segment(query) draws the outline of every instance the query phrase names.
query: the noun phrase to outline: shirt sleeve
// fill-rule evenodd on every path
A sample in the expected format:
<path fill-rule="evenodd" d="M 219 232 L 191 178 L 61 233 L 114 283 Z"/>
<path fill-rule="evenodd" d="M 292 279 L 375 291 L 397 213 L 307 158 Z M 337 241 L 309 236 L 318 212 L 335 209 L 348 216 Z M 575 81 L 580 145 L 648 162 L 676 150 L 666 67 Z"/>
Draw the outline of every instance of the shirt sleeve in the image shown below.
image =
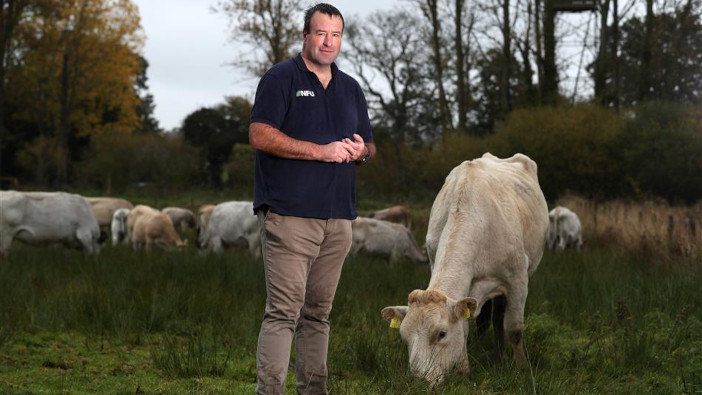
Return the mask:
<path fill-rule="evenodd" d="M 284 85 L 279 78 L 269 72 L 262 77 L 258 85 L 251 113 L 250 122 L 259 122 L 267 124 L 280 130 L 286 113 L 288 108 L 288 102 Z"/>

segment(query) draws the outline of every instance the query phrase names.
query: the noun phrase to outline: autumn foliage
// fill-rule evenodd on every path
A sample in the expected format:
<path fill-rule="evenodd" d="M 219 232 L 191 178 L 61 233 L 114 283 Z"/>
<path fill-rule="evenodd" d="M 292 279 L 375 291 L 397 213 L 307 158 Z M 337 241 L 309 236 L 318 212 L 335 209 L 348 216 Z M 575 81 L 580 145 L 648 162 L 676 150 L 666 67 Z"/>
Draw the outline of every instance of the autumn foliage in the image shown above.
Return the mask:
<path fill-rule="evenodd" d="M 46 143 L 34 140 L 51 141 L 58 164 L 57 176 L 59 182 L 66 182 L 70 173 L 68 167 L 73 160 L 77 159 L 80 146 L 91 136 L 98 135 L 107 130 L 129 133 L 140 125 L 136 112 L 140 102 L 135 85 L 137 75 L 141 66 L 140 55 L 143 39 L 137 7 L 129 0 L 22 0 L 3 3 L 2 70 L 3 77 L 2 124 L 3 156 L 14 156 L 14 151 L 28 150 Z"/>

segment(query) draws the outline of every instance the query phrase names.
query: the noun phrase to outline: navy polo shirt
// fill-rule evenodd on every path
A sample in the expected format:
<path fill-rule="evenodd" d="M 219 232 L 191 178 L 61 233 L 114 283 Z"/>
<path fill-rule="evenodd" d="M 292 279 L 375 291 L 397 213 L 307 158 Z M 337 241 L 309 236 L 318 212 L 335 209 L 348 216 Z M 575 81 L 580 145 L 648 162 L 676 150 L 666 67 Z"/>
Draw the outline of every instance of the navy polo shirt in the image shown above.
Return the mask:
<path fill-rule="evenodd" d="M 293 138 L 323 145 L 347 137 L 352 139 L 354 133 L 361 135 L 365 142 L 372 142 L 372 134 L 365 97 L 359 84 L 350 76 L 339 70 L 336 64 L 332 63 L 332 79 L 325 90 L 316 75 L 307 68 L 300 54 L 294 58 L 276 64 L 262 77 L 258 85 L 250 121 L 264 123 L 276 128 Z M 333 163 L 282 158 L 257 150 L 255 167 L 254 210 L 267 206 L 278 214 L 310 218 L 331 219 L 353 219 L 357 218 L 355 185 L 356 179 L 356 163 Z"/>

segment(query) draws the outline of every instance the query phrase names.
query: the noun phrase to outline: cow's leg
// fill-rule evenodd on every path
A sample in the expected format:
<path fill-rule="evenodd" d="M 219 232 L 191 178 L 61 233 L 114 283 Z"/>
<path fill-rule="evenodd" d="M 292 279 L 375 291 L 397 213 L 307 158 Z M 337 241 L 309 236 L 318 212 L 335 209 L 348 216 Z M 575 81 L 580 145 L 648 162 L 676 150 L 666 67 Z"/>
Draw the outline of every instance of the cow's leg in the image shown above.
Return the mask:
<path fill-rule="evenodd" d="M 130 238 L 131 242 L 132 242 L 132 246 L 133 250 L 138 251 L 140 248 L 140 244 L 136 237 L 134 237 L 133 234 Z"/>
<path fill-rule="evenodd" d="M 501 295 L 494 298 L 492 302 L 492 324 L 496 347 L 496 359 L 498 362 L 502 360 L 504 353 L 505 334 L 504 325 L 504 320 L 506 308 L 506 300 L 505 296 Z"/>
<path fill-rule="evenodd" d="M 209 241 L 209 250 L 215 253 L 220 253 L 222 250 L 222 241 L 220 237 L 218 236 L 212 236 Z"/>
<path fill-rule="evenodd" d="M 487 331 L 491 322 L 495 341 L 495 361 L 499 363 L 503 359 L 505 334 L 504 325 L 504 320 L 506 304 L 506 298 L 503 296 L 498 296 L 485 302 L 481 309 L 481 313 L 476 317 L 476 328 L 478 337 L 484 336 Z"/>
<path fill-rule="evenodd" d="M 481 310 L 481 314 L 477 316 L 476 321 L 476 333 L 478 337 L 482 337 L 488 329 L 491 320 L 492 310 L 492 300 L 486 301 Z"/>
<path fill-rule="evenodd" d="M 398 252 L 396 248 L 393 248 L 391 251 L 389 259 L 389 261 L 392 265 L 393 264 L 397 262 L 401 259 L 402 254 Z"/>
<path fill-rule="evenodd" d="M 147 253 L 151 251 L 151 248 L 155 240 L 150 237 L 148 235 L 145 237 L 144 248 Z"/>
<path fill-rule="evenodd" d="M 261 248 L 260 237 L 258 232 L 248 234 L 247 239 L 250 253 L 253 256 L 257 259 L 261 256 Z"/>
<path fill-rule="evenodd" d="M 5 257 L 9 256 L 9 250 L 12 243 L 13 237 L 13 236 L 12 232 L 1 232 L 0 235 L 0 256 Z"/>
<path fill-rule="evenodd" d="M 524 308 L 526 303 L 528 279 L 526 272 L 522 276 L 518 276 L 517 283 L 512 285 L 507 296 L 504 320 L 504 327 L 508 340 L 511 344 L 513 349 L 515 365 L 519 368 L 525 368 L 528 364 L 523 345 L 524 327 Z"/>
<path fill-rule="evenodd" d="M 78 229 L 76 233 L 76 237 L 79 241 L 83 248 L 87 253 L 92 255 L 97 253 L 96 248 L 96 241 L 93 239 L 92 234 L 89 230 L 82 229 Z"/>

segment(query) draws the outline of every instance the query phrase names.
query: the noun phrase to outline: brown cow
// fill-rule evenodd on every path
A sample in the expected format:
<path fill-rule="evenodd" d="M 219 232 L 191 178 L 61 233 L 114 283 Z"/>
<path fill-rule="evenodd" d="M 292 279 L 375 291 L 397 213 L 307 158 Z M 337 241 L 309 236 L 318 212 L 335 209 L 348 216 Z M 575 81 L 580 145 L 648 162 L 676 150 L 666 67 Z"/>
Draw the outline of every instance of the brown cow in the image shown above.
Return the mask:
<path fill-rule="evenodd" d="M 115 211 L 121 208 L 131 209 L 134 207 L 132 203 L 122 198 L 104 197 L 85 197 L 86 201 L 88 201 L 100 227 L 103 228 L 110 227 L 113 217 Z"/>
<path fill-rule="evenodd" d="M 181 248 L 187 246 L 187 242 L 182 240 L 176 231 L 171 220 L 165 213 L 157 212 L 146 212 L 140 215 L 135 222 L 131 237 L 133 248 L 137 250 L 144 246 L 148 252 L 153 244 L 168 250 L 177 247 Z"/>
<path fill-rule="evenodd" d="M 196 223 L 195 216 L 192 211 L 184 208 L 176 207 L 166 207 L 160 211 L 164 213 L 169 216 L 175 228 L 181 230 L 181 233 L 187 229 L 192 229 L 196 228 Z"/>
<path fill-rule="evenodd" d="M 147 213 L 160 213 L 160 211 L 156 209 L 149 206 L 143 205 L 138 205 L 131 209 L 126 219 L 127 236 L 131 241 L 132 237 L 131 236 L 136 222 L 139 217 Z"/>
<path fill-rule="evenodd" d="M 372 218 L 380 220 L 384 220 L 389 222 L 398 223 L 404 226 L 408 229 L 411 229 L 412 219 L 411 213 L 407 207 L 402 205 L 397 205 L 391 207 L 373 212 L 368 215 L 368 218 Z"/>
<path fill-rule="evenodd" d="M 198 248 L 201 248 L 201 240 L 204 236 L 204 233 L 209 223 L 209 220 L 213 211 L 216 206 L 215 204 L 207 204 L 199 207 L 197 215 L 196 224 L 196 244 Z"/>

